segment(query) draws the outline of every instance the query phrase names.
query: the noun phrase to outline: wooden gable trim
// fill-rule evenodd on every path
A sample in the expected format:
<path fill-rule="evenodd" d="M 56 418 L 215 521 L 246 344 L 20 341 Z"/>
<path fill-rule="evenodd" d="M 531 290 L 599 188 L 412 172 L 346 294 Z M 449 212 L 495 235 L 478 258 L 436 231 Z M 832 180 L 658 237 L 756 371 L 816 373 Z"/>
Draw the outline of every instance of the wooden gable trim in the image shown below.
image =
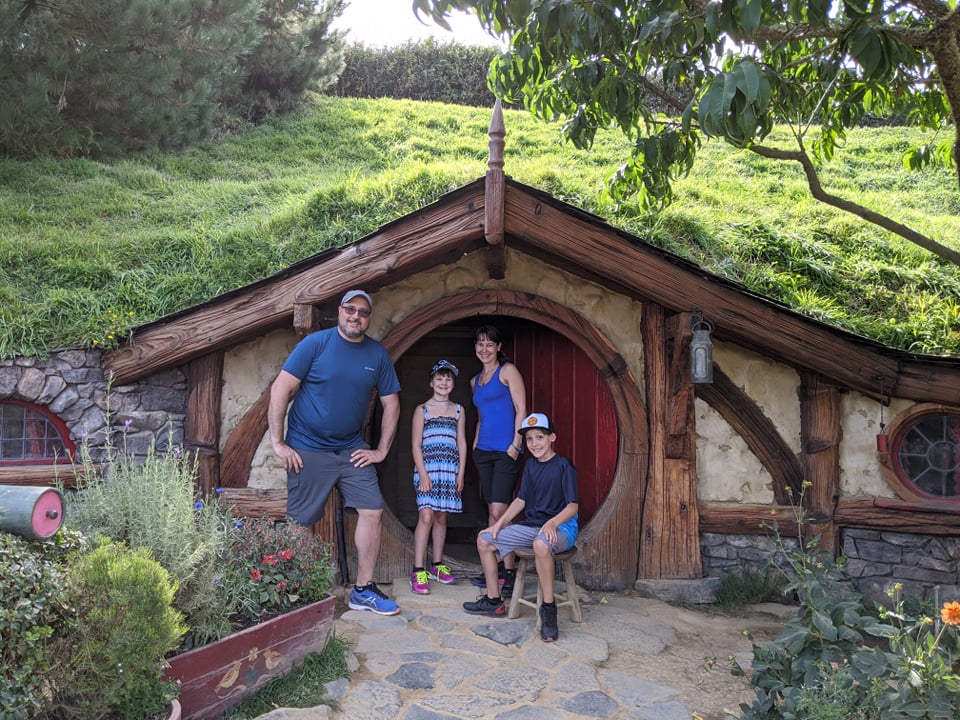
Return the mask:
<path fill-rule="evenodd" d="M 505 225 L 513 246 L 571 273 L 620 291 L 634 298 L 653 300 L 673 312 L 688 311 L 694 306 L 708 309 L 705 314 L 714 325 L 716 336 L 798 368 L 807 368 L 842 386 L 875 398 L 879 392 L 878 376 L 895 380 L 892 390 L 887 384 L 887 395 L 916 400 L 960 403 L 960 373 L 955 365 L 941 369 L 932 363 L 910 360 L 905 353 L 878 352 L 867 345 L 817 327 L 807 319 L 756 298 L 744 289 L 724 284 L 718 279 L 692 269 L 656 249 L 628 240 L 625 234 L 601 223 L 588 221 L 585 216 L 553 205 L 515 183 L 508 183 L 505 195 Z"/>
<path fill-rule="evenodd" d="M 444 202 L 439 202 L 388 226 L 319 263 L 255 286 L 249 290 L 205 305 L 171 322 L 154 324 L 138 331 L 126 345 L 104 356 L 105 369 L 115 383 L 129 383 L 170 367 L 179 366 L 198 356 L 224 349 L 265 333 L 289 321 L 296 305 L 318 304 L 336 298 L 348 289 L 361 285 L 371 290 L 402 279 L 433 266 L 458 259 L 465 253 L 483 247 L 483 188 L 477 183 Z"/>

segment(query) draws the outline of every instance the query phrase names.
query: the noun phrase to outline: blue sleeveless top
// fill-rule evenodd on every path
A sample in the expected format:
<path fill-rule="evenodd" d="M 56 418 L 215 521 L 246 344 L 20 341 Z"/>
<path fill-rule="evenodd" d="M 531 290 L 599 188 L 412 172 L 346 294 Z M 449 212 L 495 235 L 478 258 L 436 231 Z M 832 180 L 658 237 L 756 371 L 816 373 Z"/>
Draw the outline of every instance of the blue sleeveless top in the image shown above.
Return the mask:
<path fill-rule="evenodd" d="M 501 382 L 499 378 L 502 366 L 499 366 L 485 386 L 480 384 L 480 373 L 474 379 L 473 402 L 479 412 L 479 429 L 477 449 L 505 452 L 511 444 L 519 444 L 516 432 L 515 408 L 508 387 Z"/>

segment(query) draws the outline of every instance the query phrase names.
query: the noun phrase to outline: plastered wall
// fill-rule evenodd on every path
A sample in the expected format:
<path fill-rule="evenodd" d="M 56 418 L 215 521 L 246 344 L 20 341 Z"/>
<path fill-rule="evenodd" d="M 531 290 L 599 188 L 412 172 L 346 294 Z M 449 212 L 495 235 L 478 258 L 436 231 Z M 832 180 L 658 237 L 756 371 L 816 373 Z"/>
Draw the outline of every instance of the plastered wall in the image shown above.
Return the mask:
<path fill-rule="evenodd" d="M 489 288 L 503 288 L 537 294 L 571 308 L 593 323 L 620 351 L 643 392 L 642 304 L 507 248 L 507 277 L 499 281 L 489 279 L 482 253 L 472 253 L 455 264 L 429 270 L 373 293 L 374 311 L 368 333 L 371 337 L 380 338 L 414 311 L 445 296 Z M 771 478 L 726 421 L 702 401 L 696 401 L 699 495 L 702 500 L 757 503 L 773 502 Z M 760 406 L 795 452 L 800 451 L 799 375 L 791 368 L 730 344 L 715 341 L 714 359 L 718 366 Z M 221 436 L 223 443 L 235 425 L 270 384 L 298 339 L 292 329 L 274 332 L 229 351 L 225 356 Z M 874 449 L 879 415 L 877 403 L 854 393 L 843 395 L 842 490 L 849 494 L 894 495 L 882 478 Z M 249 486 L 257 488 L 283 488 L 285 475 L 274 457 L 266 434 L 255 454 Z M 895 402 L 885 411 L 887 419 L 911 403 Z"/>

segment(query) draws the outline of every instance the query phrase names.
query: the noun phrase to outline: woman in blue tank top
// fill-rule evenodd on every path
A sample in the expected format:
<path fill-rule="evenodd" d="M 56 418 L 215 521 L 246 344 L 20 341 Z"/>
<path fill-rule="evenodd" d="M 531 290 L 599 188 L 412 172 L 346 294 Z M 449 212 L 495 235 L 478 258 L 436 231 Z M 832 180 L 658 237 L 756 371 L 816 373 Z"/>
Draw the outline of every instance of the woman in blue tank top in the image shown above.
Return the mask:
<path fill-rule="evenodd" d="M 470 382 L 474 404 L 478 409 L 479 420 L 473 446 L 473 460 L 478 472 L 482 495 L 488 507 L 488 521 L 490 526 L 498 520 L 513 499 L 521 467 L 520 456 L 522 446 L 518 432 L 520 423 L 526 415 L 525 387 L 521 374 L 515 365 L 507 361 L 502 351 L 501 337 L 497 328 L 489 325 L 478 328 L 475 335 L 475 351 L 484 368 Z M 504 568 L 501 595 L 508 598 L 513 589 L 515 559 L 512 554 L 503 559 Z M 481 576 L 473 580 L 475 584 L 485 582 Z"/>

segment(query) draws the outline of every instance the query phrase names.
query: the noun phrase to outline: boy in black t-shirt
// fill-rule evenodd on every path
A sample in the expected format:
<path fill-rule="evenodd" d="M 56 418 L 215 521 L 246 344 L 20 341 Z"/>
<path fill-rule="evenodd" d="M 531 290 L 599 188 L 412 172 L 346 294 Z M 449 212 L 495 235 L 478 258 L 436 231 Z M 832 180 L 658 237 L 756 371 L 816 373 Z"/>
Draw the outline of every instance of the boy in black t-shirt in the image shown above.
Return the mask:
<path fill-rule="evenodd" d="M 523 420 L 520 430 L 532 459 L 524 467 L 519 493 L 499 519 L 490 527 L 480 532 L 477 545 L 487 584 L 487 593 L 474 602 L 467 602 L 462 605 L 467 613 L 499 617 L 506 616 L 503 599 L 489 595 L 490 588 L 498 588 L 497 558 L 521 548 L 533 549 L 543 600 L 541 607 L 541 638 L 546 642 L 552 642 L 558 638 L 557 615 L 553 583 L 555 569 L 554 554 L 568 550 L 576 541 L 578 533 L 578 496 L 577 473 L 570 461 L 553 450 L 556 435 L 547 416 L 541 413 L 533 413 Z M 525 518 L 517 524 L 508 523 L 522 512 Z"/>

